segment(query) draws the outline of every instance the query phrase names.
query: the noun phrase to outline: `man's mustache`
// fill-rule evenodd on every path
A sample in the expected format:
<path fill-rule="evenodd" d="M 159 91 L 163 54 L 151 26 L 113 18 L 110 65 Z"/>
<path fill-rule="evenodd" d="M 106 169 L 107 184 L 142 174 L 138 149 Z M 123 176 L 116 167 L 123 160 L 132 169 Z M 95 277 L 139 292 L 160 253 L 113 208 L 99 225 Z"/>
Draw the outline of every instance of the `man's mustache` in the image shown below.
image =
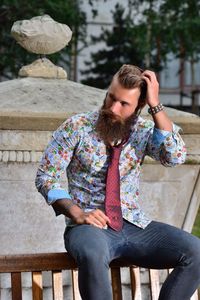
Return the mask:
<path fill-rule="evenodd" d="M 107 119 L 110 119 L 113 123 L 118 122 L 122 124 L 124 124 L 124 120 L 119 116 L 115 114 L 109 109 L 101 109 L 101 116 Z"/>

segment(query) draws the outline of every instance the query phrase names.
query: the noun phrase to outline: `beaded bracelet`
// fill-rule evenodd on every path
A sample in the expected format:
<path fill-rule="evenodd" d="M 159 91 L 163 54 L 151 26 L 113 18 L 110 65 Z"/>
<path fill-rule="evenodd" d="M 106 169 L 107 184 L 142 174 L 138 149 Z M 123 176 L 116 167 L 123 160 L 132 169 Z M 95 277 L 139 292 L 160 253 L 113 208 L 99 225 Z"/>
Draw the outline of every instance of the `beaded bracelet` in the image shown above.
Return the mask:
<path fill-rule="evenodd" d="M 164 107 L 161 103 L 156 106 L 154 107 L 149 107 L 148 109 L 148 113 L 152 115 L 153 115 L 163 110 L 164 108 Z"/>

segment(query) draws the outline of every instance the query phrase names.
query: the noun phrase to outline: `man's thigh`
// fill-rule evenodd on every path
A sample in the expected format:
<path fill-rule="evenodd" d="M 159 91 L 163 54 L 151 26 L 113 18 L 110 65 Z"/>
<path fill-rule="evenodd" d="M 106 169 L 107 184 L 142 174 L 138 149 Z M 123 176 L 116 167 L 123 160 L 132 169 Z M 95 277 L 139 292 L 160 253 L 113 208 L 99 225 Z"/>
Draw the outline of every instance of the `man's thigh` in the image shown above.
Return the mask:
<path fill-rule="evenodd" d="M 110 250 L 109 243 L 104 233 L 103 229 L 100 229 L 96 227 L 89 225 L 77 225 L 65 231 L 64 236 L 65 245 L 66 249 L 76 260 L 81 257 L 87 257 L 91 259 L 94 257 L 97 259 L 101 256 L 105 256 L 108 261 L 110 261 Z"/>
<path fill-rule="evenodd" d="M 183 260 L 188 258 L 190 254 L 200 251 L 200 240 L 196 237 L 180 229 L 170 225 L 159 222 L 152 221 L 145 229 L 137 230 L 131 230 L 131 225 L 127 226 L 126 235 L 127 233 L 128 246 L 124 250 L 123 256 L 127 258 L 136 265 L 148 268 L 156 268 L 160 269 L 165 268 L 173 268 L 179 264 L 183 263 Z"/>

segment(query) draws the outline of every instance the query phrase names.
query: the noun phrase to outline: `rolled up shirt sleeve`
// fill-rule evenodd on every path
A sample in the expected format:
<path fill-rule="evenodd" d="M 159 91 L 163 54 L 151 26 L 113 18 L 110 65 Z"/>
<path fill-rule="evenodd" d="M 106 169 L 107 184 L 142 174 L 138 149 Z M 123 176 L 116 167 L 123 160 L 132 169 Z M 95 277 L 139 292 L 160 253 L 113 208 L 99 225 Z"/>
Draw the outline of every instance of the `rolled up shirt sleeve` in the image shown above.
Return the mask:
<path fill-rule="evenodd" d="M 71 199 L 71 197 L 67 190 L 61 189 L 51 189 L 53 190 L 49 190 L 47 197 L 47 202 L 49 205 L 53 204 L 56 200 L 63 199 Z"/>
<path fill-rule="evenodd" d="M 174 123 L 173 126 L 172 132 L 167 131 L 159 129 L 154 127 L 152 133 L 150 134 L 149 141 L 148 141 L 146 154 L 153 158 L 153 159 L 158 160 L 165 166 L 169 166 L 170 167 L 175 166 L 179 164 L 183 164 L 185 162 L 186 156 L 186 151 L 185 144 L 179 132 L 182 129 Z"/>

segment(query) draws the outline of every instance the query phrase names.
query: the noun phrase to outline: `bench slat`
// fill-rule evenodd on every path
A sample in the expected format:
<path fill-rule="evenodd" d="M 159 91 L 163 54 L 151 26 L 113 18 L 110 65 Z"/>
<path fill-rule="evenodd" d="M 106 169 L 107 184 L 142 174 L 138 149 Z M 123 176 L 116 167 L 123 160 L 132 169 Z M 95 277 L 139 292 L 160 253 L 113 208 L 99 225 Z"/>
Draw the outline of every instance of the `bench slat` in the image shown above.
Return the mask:
<path fill-rule="evenodd" d="M 8 273 L 13 272 L 39 271 L 46 270 L 44 271 L 59 270 L 63 269 L 68 270 L 77 268 L 75 261 L 68 253 L 64 252 L 62 253 L 52 253 L 34 254 L 20 255 L 16 255 L 0 256 L 0 272 Z"/>
<path fill-rule="evenodd" d="M 42 272 L 32 272 L 32 296 L 33 300 L 43 300 L 43 294 L 42 277 Z"/>
<path fill-rule="evenodd" d="M 66 270 L 77 269 L 77 265 L 74 259 L 69 253 L 65 252 L 58 253 L 46 253 L 36 254 L 8 255 L 4 255 L 0 256 L 0 272 L 3 273 L 17 272 L 40 271 L 44 270 L 47 271 Z M 111 262 L 111 267 L 130 267 L 130 263 L 124 260 L 118 259 Z"/>
<path fill-rule="evenodd" d="M 158 270 L 150 269 L 149 272 L 150 285 L 151 299 L 153 300 L 157 300 L 159 296 L 160 289 L 159 278 L 159 272 Z"/>
<path fill-rule="evenodd" d="M 122 300 L 122 292 L 121 281 L 121 277 L 120 268 L 111 268 L 111 274 L 112 286 L 113 296 L 113 300 Z"/>
<path fill-rule="evenodd" d="M 22 300 L 22 295 L 21 278 L 21 273 L 19 272 L 15 272 L 17 273 L 11 273 L 11 278 L 12 294 L 12 300 Z"/>
<path fill-rule="evenodd" d="M 53 296 L 53 300 L 63 300 L 63 288 L 62 275 L 62 271 L 52 271 L 52 280 Z"/>
<path fill-rule="evenodd" d="M 77 270 L 73 270 L 71 271 L 72 281 L 72 288 L 73 296 L 73 300 L 81 300 L 81 297 L 79 292 L 78 281 L 78 272 Z"/>
<path fill-rule="evenodd" d="M 199 298 L 198 291 L 197 289 L 191 298 L 191 300 L 198 300 Z"/>
<path fill-rule="evenodd" d="M 137 267 L 130 267 L 130 272 L 131 286 L 132 298 L 133 300 L 137 299 L 138 300 L 142 300 L 141 288 L 140 273 L 140 269 Z"/>

